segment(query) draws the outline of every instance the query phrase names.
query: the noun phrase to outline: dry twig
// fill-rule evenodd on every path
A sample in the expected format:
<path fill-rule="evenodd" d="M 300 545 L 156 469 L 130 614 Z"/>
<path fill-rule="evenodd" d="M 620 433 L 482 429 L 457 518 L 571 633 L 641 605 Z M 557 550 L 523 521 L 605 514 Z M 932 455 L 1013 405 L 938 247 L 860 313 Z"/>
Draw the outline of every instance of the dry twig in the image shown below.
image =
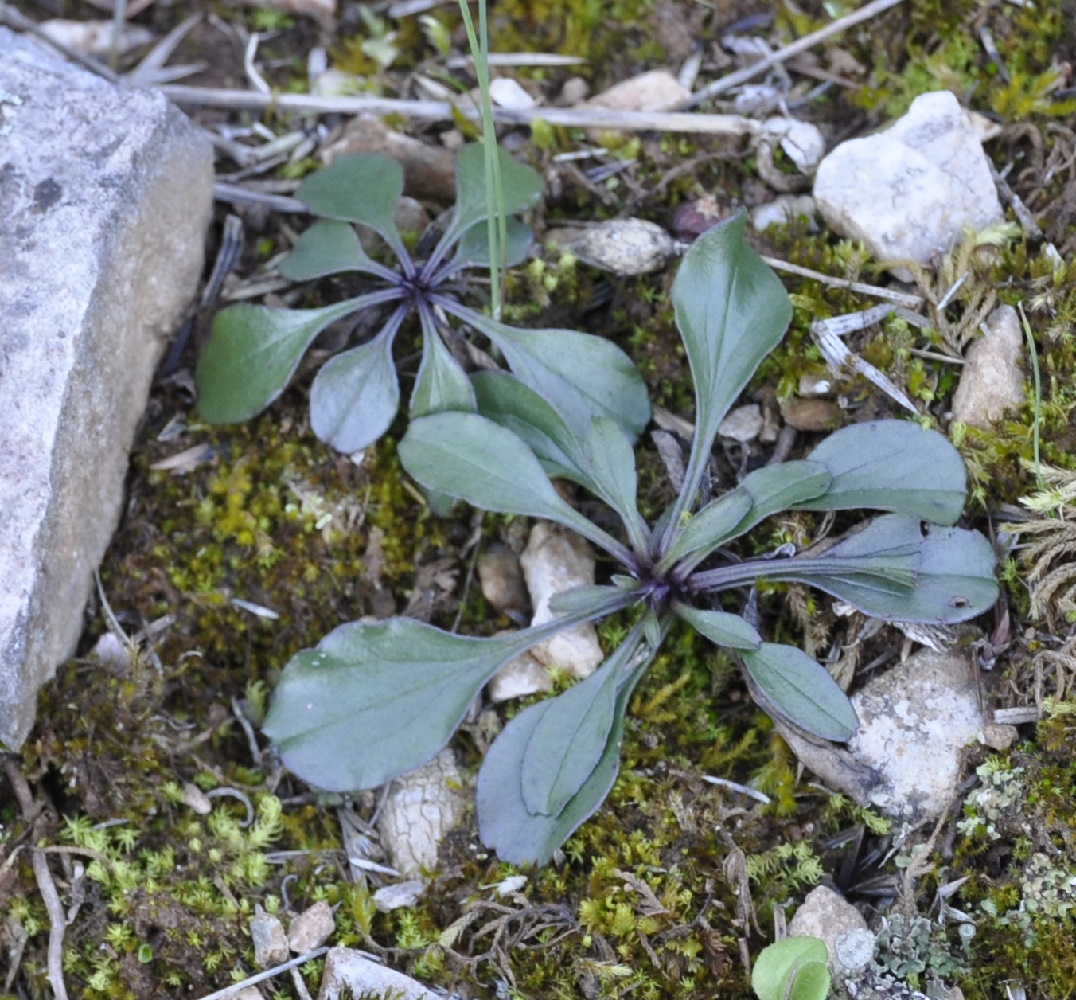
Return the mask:
<path fill-rule="evenodd" d="M 63 974 L 63 947 L 67 921 L 64 909 L 54 882 L 43 849 L 32 848 L 32 866 L 37 884 L 49 918 L 50 925 L 47 964 L 47 978 L 57 1000 L 69 1000 Z M 24 821 L 34 829 L 33 838 L 37 840 L 40 821 L 44 814 L 42 807 L 35 801 L 25 777 L 13 759 L 7 759 L 4 763 L 4 769 L 19 805 Z"/>
<path fill-rule="evenodd" d="M 749 66 L 718 79 L 694 94 L 682 104 L 683 109 L 694 107 L 716 95 L 737 87 L 768 69 L 781 64 L 835 35 L 840 33 L 897 5 L 903 0 L 874 0 L 865 6 L 835 21 L 831 24 L 765 56 Z"/>

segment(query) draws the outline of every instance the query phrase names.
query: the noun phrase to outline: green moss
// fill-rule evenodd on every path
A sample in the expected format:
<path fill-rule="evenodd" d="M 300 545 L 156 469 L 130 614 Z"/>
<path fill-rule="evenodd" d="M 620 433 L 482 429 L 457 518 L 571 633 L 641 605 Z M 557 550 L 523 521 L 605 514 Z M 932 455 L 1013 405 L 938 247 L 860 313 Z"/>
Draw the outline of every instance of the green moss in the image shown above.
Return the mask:
<path fill-rule="evenodd" d="M 852 93 L 851 100 L 860 107 L 880 110 L 889 120 L 903 114 L 916 96 L 930 91 L 949 90 L 978 109 L 992 113 L 1007 121 L 1024 120 L 1036 116 L 1063 117 L 1076 110 L 1076 102 L 1051 97 L 1061 82 L 1053 65 L 1066 20 L 1063 0 L 1048 0 L 1033 7 L 1008 6 L 992 8 L 984 18 L 974 3 L 921 0 L 906 10 L 907 24 L 898 41 L 881 31 L 871 35 L 871 55 L 864 54 L 864 63 L 873 67 L 869 84 Z M 981 42 L 983 36 L 992 39 L 1008 79 Z"/>
<path fill-rule="evenodd" d="M 967 799 L 958 829 L 952 879 L 966 872 L 972 877 L 961 893 L 961 908 L 970 913 L 976 924 L 970 967 L 960 982 L 966 996 L 973 998 L 992 996 L 998 981 L 1016 974 L 1025 988 L 1047 996 L 1070 996 L 1076 989 L 1076 963 L 1071 948 L 1060 946 L 1076 933 L 1076 867 L 1073 863 L 1073 847 L 1076 843 L 1076 765 L 1071 752 L 1071 713 L 1063 702 L 1040 725 L 1039 740 L 986 759 L 977 769 L 979 783 Z"/>
<path fill-rule="evenodd" d="M 534 3 L 523 0 L 504 0 L 491 10 L 490 21 L 491 48 L 495 51 L 525 51 L 554 52 L 582 57 L 588 62 L 577 69 L 585 74 L 593 73 L 592 67 L 620 63 L 627 53 L 639 64 L 664 62 L 664 52 L 645 28 L 649 22 L 652 0 L 616 0 L 612 4 L 591 0 L 538 0 Z"/>

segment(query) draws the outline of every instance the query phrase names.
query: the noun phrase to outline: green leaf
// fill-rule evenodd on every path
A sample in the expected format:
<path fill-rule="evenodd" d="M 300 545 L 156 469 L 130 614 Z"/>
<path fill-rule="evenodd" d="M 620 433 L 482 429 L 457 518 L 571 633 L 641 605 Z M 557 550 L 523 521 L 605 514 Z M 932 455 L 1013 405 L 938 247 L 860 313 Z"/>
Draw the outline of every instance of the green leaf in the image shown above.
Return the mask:
<path fill-rule="evenodd" d="M 697 491 L 721 421 L 763 359 L 780 342 L 791 318 L 790 300 L 779 280 L 749 245 L 744 236 L 746 218 L 743 214 L 716 226 L 700 237 L 686 254 L 673 285 L 671 294 L 677 322 L 687 353 L 695 385 L 696 403 L 696 428 L 684 486 L 668 529 L 672 528 Z"/>
<path fill-rule="evenodd" d="M 718 646 L 742 650 L 758 650 L 761 644 L 761 638 L 755 629 L 740 616 L 723 611 L 698 609 L 678 602 L 673 605 L 673 612 L 690 625 L 703 636 Z"/>
<path fill-rule="evenodd" d="M 830 976 L 827 966 L 828 952 L 824 941 L 813 937 L 791 937 L 767 946 L 757 956 L 752 972 L 751 985 L 759 1000 L 825 1000 L 829 990 Z"/>
<path fill-rule="evenodd" d="M 281 274 L 293 281 L 311 280 L 328 275 L 344 272 L 362 272 L 384 276 L 387 269 L 371 260 L 365 252 L 352 226 L 346 222 L 323 220 L 317 222 L 301 234 L 291 252 L 280 262 L 279 269 Z"/>
<path fill-rule="evenodd" d="M 676 564 L 682 563 L 688 568 L 704 558 L 726 541 L 737 536 L 741 532 L 737 529 L 752 509 L 752 496 L 740 486 L 709 503 L 688 520 L 673 537 L 672 544 L 659 563 L 659 570 L 666 571 Z"/>
<path fill-rule="evenodd" d="M 541 629 L 488 638 L 460 637 L 410 619 L 395 618 L 374 624 L 349 623 L 331 632 L 316 649 L 299 652 L 288 664 L 277 687 L 263 730 L 277 747 L 287 767 L 307 782 L 330 791 L 348 791 L 375 787 L 431 758 L 449 739 L 478 691 L 504 663 L 543 638 Z"/>
<path fill-rule="evenodd" d="M 619 558 L 630 558 L 620 543 L 586 519 L 560 497 L 532 452 L 518 436 L 488 419 L 473 413 L 443 412 L 412 421 L 398 447 L 398 453 L 405 468 L 421 485 L 463 500 L 478 508 L 501 513 L 545 518 L 569 527 Z"/>
<path fill-rule="evenodd" d="M 630 605 L 634 600 L 633 595 L 620 587 L 613 585 L 582 585 L 554 595 L 549 602 L 549 609 L 555 616 L 578 615 L 585 615 L 588 622 L 609 615 Z"/>
<path fill-rule="evenodd" d="M 791 581 L 809 584 L 848 603 L 867 614 L 882 620 L 950 624 L 968 620 L 990 608 L 997 599 L 996 556 L 988 540 L 980 532 L 924 525 L 919 519 L 897 514 L 884 515 L 817 556 L 798 556 L 788 559 L 760 560 L 697 574 L 691 580 L 702 591 L 723 590 L 759 579 Z"/>
<path fill-rule="evenodd" d="M 829 994 L 831 982 L 831 974 L 827 966 L 820 962 L 806 962 L 798 969 L 789 985 L 787 994 L 788 1000 L 825 1000 Z"/>
<path fill-rule="evenodd" d="M 634 549 L 638 552 L 646 551 L 648 543 L 648 529 L 637 508 L 637 481 L 635 461 L 631 444 L 619 425 L 611 419 L 598 416 L 592 422 L 584 445 L 588 470 L 597 489 L 597 494 L 617 513 L 628 532 Z"/>
<path fill-rule="evenodd" d="M 478 776 L 476 798 L 480 837 L 486 846 L 496 851 L 501 860 L 506 863 L 545 865 L 556 849 L 599 808 L 614 784 L 619 767 L 619 746 L 623 731 L 623 710 L 618 711 L 601 757 L 584 784 L 562 811 L 552 816 L 530 814 L 524 802 L 519 778 L 525 751 L 533 731 L 554 702 L 547 700 L 526 708 L 508 724 L 487 752 Z"/>
<path fill-rule="evenodd" d="M 490 268 L 488 233 L 486 223 L 480 223 L 471 227 L 462 233 L 448 273 L 465 268 Z M 516 266 L 526 260 L 533 241 L 533 232 L 529 227 L 515 219 L 509 218 L 506 222 L 506 256 L 505 265 L 509 267 Z"/>
<path fill-rule="evenodd" d="M 622 647 L 592 675 L 548 702 L 549 708 L 542 713 L 527 742 L 518 779 L 526 809 L 532 815 L 557 816 L 585 783 L 602 757 L 614 724 L 617 689 L 617 667 L 634 649 L 620 656 Z"/>
<path fill-rule="evenodd" d="M 439 411 L 452 410 L 473 412 L 477 407 L 474 390 L 467 375 L 452 356 L 433 324 L 422 313 L 423 354 L 410 402 L 410 415 L 412 419 Z"/>
<path fill-rule="evenodd" d="M 832 475 L 824 465 L 814 461 L 799 460 L 782 463 L 757 469 L 744 478 L 739 487 L 751 495 L 752 508 L 737 528 L 736 535 L 744 534 L 767 517 L 792 508 L 796 505 L 819 495 L 830 486 Z"/>
<path fill-rule="evenodd" d="M 744 650 L 741 654 L 751 679 L 765 697 L 756 699 L 765 707 L 769 707 L 801 728 L 823 739 L 841 741 L 849 740 L 858 727 L 858 720 L 850 701 L 825 668 L 798 648 L 781 644 L 763 643 L 756 650 Z"/>
<path fill-rule="evenodd" d="M 533 733 L 555 701 L 547 700 L 527 708 L 513 719 L 490 747 L 479 772 L 476 795 L 480 837 L 484 844 L 496 851 L 501 860 L 509 863 L 545 865 L 560 845 L 599 808 L 614 784 L 619 768 L 619 751 L 628 701 L 636 684 L 652 660 L 652 656 L 633 665 L 628 679 L 621 685 L 617 695 L 613 721 L 601 756 L 581 787 L 560 812 L 554 815 L 531 814 L 524 801 L 520 780 L 524 758 Z M 648 614 L 643 621 L 654 621 L 654 615 Z"/>
<path fill-rule="evenodd" d="M 649 421 L 650 409 L 645 383 L 625 353 L 608 341 L 595 336 L 562 329 L 517 329 L 498 322 L 469 309 L 445 305 L 453 314 L 491 339 L 502 352 L 515 375 L 524 383 L 541 395 L 563 419 L 579 441 L 585 441 L 593 418 L 601 416 L 614 420 L 633 443 Z"/>
<path fill-rule="evenodd" d="M 596 494 L 598 489 L 585 470 L 586 462 L 579 442 L 563 419 L 542 396 L 507 372 L 489 371 L 474 374 L 471 378 L 480 412 L 500 425 L 514 432 L 531 448 L 548 475 L 572 479 Z"/>
<path fill-rule="evenodd" d="M 456 164 L 456 202 L 443 241 L 456 241 L 461 235 L 488 217 L 484 148 L 481 144 L 470 144 L 460 149 Z M 540 175 L 530 167 L 519 162 L 499 146 L 494 146 L 499 162 L 504 215 L 510 216 L 516 215 L 535 206 L 543 194 L 543 183 Z"/>
<path fill-rule="evenodd" d="M 335 356 L 320 369 L 312 385 L 310 400 L 311 425 L 318 438 L 344 454 L 355 454 L 376 441 L 387 431 L 399 410 L 400 390 L 392 355 L 392 347 L 395 328 L 387 327 L 371 341 Z"/>
<path fill-rule="evenodd" d="M 395 161 L 380 154 L 338 155 L 329 166 L 308 176 L 295 192 L 295 197 L 304 203 L 313 214 L 329 219 L 364 224 L 379 234 L 400 257 L 407 256 L 395 222 L 396 206 L 403 192 L 403 170 Z"/>
<path fill-rule="evenodd" d="M 383 295 L 375 293 L 314 310 L 283 310 L 245 304 L 229 306 L 218 313 L 214 320 L 211 335 L 198 360 L 195 376 L 198 393 L 198 413 L 207 422 L 224 424 L 244 421 L 261 411 L 279 396 L 293 375 L 303 355 L 317 335 L 331 323 L 363 307 L 371 297 L 383 302 Z"/>
<path fill-rule="evenodd" d="M 826 466 L 833 478 L 825 492 L 797 504 L 799 509 L 811 510 L 878 509 L 913 515 L 938 524 L 953 525 L 963 510 L 966 493 L 966 474 L 964 462 L 956 448 L 941 434 L 907 421 L 884 420 L 850 426 L 833 433 L 818 445 L 809 457 L 809 461 Z"/>

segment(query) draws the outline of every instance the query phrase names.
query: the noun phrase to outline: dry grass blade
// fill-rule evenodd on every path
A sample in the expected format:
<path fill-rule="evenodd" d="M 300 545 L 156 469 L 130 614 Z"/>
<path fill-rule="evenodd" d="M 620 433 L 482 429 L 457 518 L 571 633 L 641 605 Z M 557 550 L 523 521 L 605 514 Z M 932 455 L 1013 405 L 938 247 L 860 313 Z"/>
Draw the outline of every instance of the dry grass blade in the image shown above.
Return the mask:
<path fill-rule="evenodd" d="M 204 88 L 175 84 L 158 88 L 170 99 L 180 104 L 247 110 L 280 110 L 319 114 L 397 114 L 418 120 L 441 121 L 451 120 L 456 113 L 477 121 L 478 111 L 471 105 L 455 105 L 447 101 L 397 99 L 377 97 L 321 96 L 309 94 L 274 94 L 230 89 Z M 557 108 L 513 109 L 493 107 L 494 121 L 503 124 L 529 124 L 538 118 L 554 126 L 584 127 L 634 131 L 650 130 L 754 137 L 768 134 L 767 122 L 734 115 L 673 112 L 625 112 L 600 108 Z"/>

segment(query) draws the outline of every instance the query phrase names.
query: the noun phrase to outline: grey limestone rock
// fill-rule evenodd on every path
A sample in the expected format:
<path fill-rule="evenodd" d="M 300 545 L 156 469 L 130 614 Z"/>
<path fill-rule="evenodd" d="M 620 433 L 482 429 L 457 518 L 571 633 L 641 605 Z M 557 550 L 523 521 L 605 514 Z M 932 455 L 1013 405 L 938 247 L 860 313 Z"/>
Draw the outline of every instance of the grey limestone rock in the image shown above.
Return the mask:
<path fill-rule="evenodd" d="M 915 99 L 906 115 L 885 131 L 842 143 L 820 162 L 813 189 L 817 207 L 829 225 L 844 236 L 863 241 L 879 261 L 907 259 L 926 265 L 934 254 L 947 251 L 958 241 L 964 226 L 979 230 L 1003 220 L 1003 213 L 976 126 L 951 92 L 926 93 Z M 911 278 L 907 268 L 890 268 L 902 281 Z"/>
<path fill-rule="evenodd" d="M 50 50 L 0 27 L 0 365 L 0 743 L 18 748 L 32 727 L 37 689 L 75 648 L 93 575 L 119 519 L 129 450 L 159 357 L 195 292 L 204 262 L 204 239 L 212 204 L 212 149 L 198 130 L 157 92 L 120 89 L 62 60 Z"/>
<path fill-rule="evenodd" d="M 444 1000 L 441 996 L 411 977 L 381 965 L 363 953 L 350 948 L 331 948 L 325 958 L 325 970 L 317 1000 L 340 1000 L 345 997 L 374 996 L 393 997 L 399 1000 Z"/>
<path fill-rule="evenodd" d="M 1002 304 L 992 312 L 986 321 L 984 335 L 970 346 L 953 401 L 953 420 L 985 430 L 1008 409 L 1017 407 L 1023 403 L 1025 396 L 1023 365 L 1025 345 L 1018 314 L 1012 306 Z"/>
<path fill-rule="evenodd" d="M 452 750 L 446 749 L 422 766 L 404 774 L 392 782 L 382 810 L 379 828 L 382 843 L 394 868 L 403 875 L 411 877 L 436 868 L 441 841 L 463 816 L 466 800 L 462 790 L 465 782 Z"/>
<path fill-rule="evenodd" d="M 866 962 L 873 951 L 873 937 L 867 928 L 866 921 L 857 909 L 831 888 L 819 885 L 810 892 L 792 918 L 788 927 L 789 936 L 814 936 L 824 941 L 828 949 L 830 970 L 838 978 L 848 973 L 848 968 L 841 959 L 842 950 L 839 946 L 851 935 L 865 935 L 870 941 Z"/>
<path fill-rule="evenodd" d="M 892 819 L 913 823 L 934 819 L 946 809 L 960 780 L 963 749 L 982 734 L 984 726 L 974 681 L 967 655 L 923 649 L 901 664 L 872 680 L 852 697 L 861 725 L 847 746 L 852 756 L 875 771 L 876 783 L 869 791 L 870 802 Z"/>

